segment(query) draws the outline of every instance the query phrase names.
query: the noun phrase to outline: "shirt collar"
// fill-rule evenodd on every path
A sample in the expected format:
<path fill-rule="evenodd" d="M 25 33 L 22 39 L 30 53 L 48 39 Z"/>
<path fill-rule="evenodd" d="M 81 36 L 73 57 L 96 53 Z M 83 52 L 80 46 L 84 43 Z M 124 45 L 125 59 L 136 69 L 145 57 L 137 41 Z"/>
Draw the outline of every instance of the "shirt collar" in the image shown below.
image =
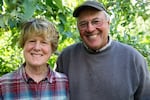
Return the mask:
<path fill-rule="evenodd" d="M 99 49 L 95 50 L 90 49 L 85 43 L 83 43 L 85 48 L 90 52 L 93 53 L 97 53 L 102 51 L 109 47 L 111 44 L 112 40 L 109 36 L 108 39 L 108 43 L 103 47 Z"/>
<path fill-rule="evenodd" d="M 20 74 L 23 78 L 25 81 L 25 82 L 29 83 L 28 82 L 32 80 L 32 78 L 27 75 L 25 71 L 25 67 L 24 69 L 25 65 L 25 62 L 24 64 L 22 64 L 19 70 L 20 70 Z M 48 66 L 48 74 L 47 75 L 44 79 L 48 81 L 50 83 L 54 82 L 53 81 L 53 75 L 54 77 L 53 73 L 52 69 L 51 71 L 49 64 Z"/>

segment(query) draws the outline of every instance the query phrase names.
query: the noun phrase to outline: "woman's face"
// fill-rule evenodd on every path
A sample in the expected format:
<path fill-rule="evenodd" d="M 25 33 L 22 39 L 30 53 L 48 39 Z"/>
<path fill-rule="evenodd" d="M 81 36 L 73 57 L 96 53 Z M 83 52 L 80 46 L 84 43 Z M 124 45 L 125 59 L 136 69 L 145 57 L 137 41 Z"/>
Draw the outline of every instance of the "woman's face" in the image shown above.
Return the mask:
<path fill-rule="evenodd" d="M 106 17 L 105 13 L 104 12 L 93 9 L 87 9 L 89 10 L 85 10 L 81 12 L 77 19 L 77 24 L 79 31 L 81 37 L 84 43 L 90 48 L 94 50 L 100 49 L 101 48 L 107 44 L 108 40 L 109 26 L 110 22 L 109 21 Z"/>
<path fill-rule="evenodd" d="M 39 36 L 36 36 L 34 35 L 30 37 L 26 40 L 23 50 L 24 56 L 26 64 L 26 66 L 30 66 L 28 67 L 35 66 L 46 66 L 46 64 L 50 57 L 52 53 L 52 48 L 50 42 L 45 40 L 45 39 Z"/>

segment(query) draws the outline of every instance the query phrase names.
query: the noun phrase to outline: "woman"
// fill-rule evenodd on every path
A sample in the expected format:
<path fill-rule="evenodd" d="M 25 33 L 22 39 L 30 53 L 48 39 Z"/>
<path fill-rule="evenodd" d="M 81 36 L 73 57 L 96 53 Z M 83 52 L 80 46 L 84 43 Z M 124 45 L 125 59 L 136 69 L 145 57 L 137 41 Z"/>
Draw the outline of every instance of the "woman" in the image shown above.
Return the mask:
<path fill-rule="evenodd" d="M 39 18 L 34 19 L 23 24 L 23 26 L 21 30 L 20 43 L 21 48 L 23 48 L 23 53 L 25 61 L 20 67 L 19 69 L 11 73 L 4 75 L 0 78 L 0 100 L 17 100 L 15 99 L 24 100 L 67 100 L 68 98 L 68 80 L 66 76 L 64 74 L 52 71 L 50 68 L 50 66 L 47 62 L 51 56 L 55 51 L 57 49 L 58 41 L 58 34 L 54 26 L 48 20 Z"/>

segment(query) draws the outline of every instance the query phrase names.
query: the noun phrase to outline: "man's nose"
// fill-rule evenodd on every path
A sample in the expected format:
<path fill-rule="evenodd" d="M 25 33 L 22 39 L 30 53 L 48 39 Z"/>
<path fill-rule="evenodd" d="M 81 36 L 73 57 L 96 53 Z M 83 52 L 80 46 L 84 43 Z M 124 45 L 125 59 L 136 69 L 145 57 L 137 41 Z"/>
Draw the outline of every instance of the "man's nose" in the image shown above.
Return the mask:
<path fill-rule="evenodd" d="M 87 31 L 89 32 L 93 32 L 91 31 L 95 30 L 95 27 L 90 21 L 87 26 Z"/>

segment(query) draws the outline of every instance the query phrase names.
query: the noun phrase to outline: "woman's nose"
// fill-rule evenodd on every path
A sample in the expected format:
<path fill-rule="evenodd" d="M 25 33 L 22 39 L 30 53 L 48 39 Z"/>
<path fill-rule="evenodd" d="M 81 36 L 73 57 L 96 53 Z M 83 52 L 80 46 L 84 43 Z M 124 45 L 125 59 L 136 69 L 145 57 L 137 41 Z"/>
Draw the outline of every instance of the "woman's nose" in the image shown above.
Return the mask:
<path fill-rule="evenodd" d="M 34 50 L 35 50 L 39 51 L 41 48 L 40 42 L 37 41 L 34 46 Z"/>

